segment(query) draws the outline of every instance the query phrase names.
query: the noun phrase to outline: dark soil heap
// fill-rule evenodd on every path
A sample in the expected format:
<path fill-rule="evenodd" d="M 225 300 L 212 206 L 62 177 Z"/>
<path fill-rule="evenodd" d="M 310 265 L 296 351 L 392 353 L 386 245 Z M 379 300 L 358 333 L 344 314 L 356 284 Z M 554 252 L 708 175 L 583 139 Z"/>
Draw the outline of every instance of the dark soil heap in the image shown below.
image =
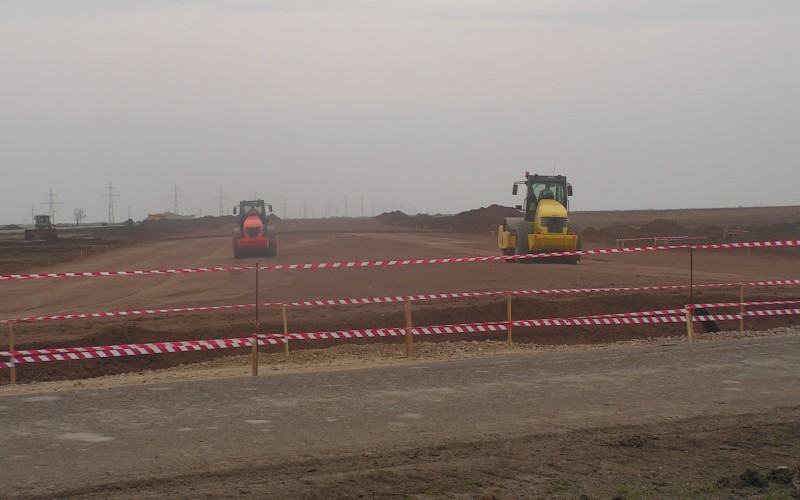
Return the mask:
<path fill-rule="evenodd" d="M 735 234 L 726 233 L 725 228 L 713 225 L 688 227 L 668 219 L 658 218 L 638 227 L 627 225 L 615 225 L 601 228 L 583 227 L 582 234 L 586 241 L 612 241 L 619 238 L 648 238 L 678 236 L 702 237 L 705 243 L 750 241 L 791 240 L 800 239 L 800 222 L 781 222 L 769 225 L 752 225 L 737 227 L 748 232 Z M 519 210 L 494 204 L 488 207 L 471 210 L 452 215 L 438 215 L 419 214 L 410 216 L 400 211 L 389 212 L 378 215 L 374 219 L 386 225 L 407 227 L 422 230 L 441 230 L 458 232 L 481 233 L 491 231 L 496 231 L 506 217 L 522 217 Z"/>
<path fill-rule="evenodd" d="M 381 214 L 374 218 L 384 224 L 433 230 L 447 230 L 459 232 L 482 232 L 495 231 L 502 224 L 505 217 L 521 217 L 520 210 L 495 204 L 487 207 L 471 210 L 452 215 L 436 215 L 420 214 L 409 216 L 399 211 Z"/>

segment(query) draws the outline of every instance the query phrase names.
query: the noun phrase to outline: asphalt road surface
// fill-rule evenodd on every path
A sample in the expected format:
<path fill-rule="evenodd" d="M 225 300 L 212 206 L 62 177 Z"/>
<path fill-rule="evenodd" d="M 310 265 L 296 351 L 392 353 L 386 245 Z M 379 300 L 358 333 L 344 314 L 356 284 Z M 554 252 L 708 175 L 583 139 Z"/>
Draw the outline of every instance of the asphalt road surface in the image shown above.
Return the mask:
<path fill-rule="evenodd" d="M 403 467 L 413 469 L 418 460 L 414 450 L 461 445 L 495 439 L 510 446 L 537 436 L 558 436 L 602 427 L 664 424 L 698 417 L 724 421 L 741 416 L 800 408 L 800 336 L 789 336 L 700 343 L 530 355 L 385 368 L 140 386 L 0 398 L 0 496 L 28 495 L 97 497 L 224 496 L 336 496 L 336 492 L 389 495 L 368 481 L 358 483 L 358 472 L 380 468 L 380 459 L 403 455 Z M 337 467 L 348 483 L 326 482 L 328 489 L 311 489 L 320 474 L 320 462 L 329 477 Z M 469 458 L 480 465 L 482 449 L 476 446 Z M 512 489 L 506 496 L 525 496 Z"/>

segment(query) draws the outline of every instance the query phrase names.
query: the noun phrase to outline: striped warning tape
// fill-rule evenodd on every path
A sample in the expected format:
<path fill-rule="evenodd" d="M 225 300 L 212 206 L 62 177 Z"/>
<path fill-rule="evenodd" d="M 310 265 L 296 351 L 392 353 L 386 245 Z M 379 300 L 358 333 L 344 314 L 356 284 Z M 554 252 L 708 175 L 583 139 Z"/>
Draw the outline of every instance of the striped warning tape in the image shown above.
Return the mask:
<path fill-rule="evenodd" d="M 795 315 L 800 314 L 800 309 L 795 308 L 791 309 L 765 310 L 758 310 L 744 311 L 743 313 L 729 314 L 697 315 L 693 316 L 694 320 L 699 321 L 729 321 L 738 320 L 747 317 L 757 317 L 778 316 Z"/>
<path fill-rule="evenodd" d="M 697 240 L 706 239 L 708 236 L 690 236 L 687 235 L 683 236 L 656 236 L 644 237 L 622 238 L 617 238 L 617 241 L 637 241 L 660 240 Z"/>
<path fill-rule="evenodd" d="M 348 268 L 394 266 L 455 263 L 468 263 L 527 259 L 550 258 L 581 255 L 594 255 L 682 249 L 699 249 L 763 248 L 800 246 L 800 240 L 787 240 L 785 241 L 772 241 L 714 244 L 696 245 L 672 245 L 606 249 L 505 256 L 460 257 L 456 258 L 347 262 L 300 264 L 257 266 L 259 270 L 295 270 Z M 20 280 L 56 278 L 159 275 L 168 275 L 228 271 L 255 270 L 256 266 L 231 266 L 229 267 L 211 267 L 176 269 L 87 272 L 18 274 L 0 275 L 0 280 Z"/>
<path fill-rule="evenodd" d="M 137 316 L 158 314 L 191 312 L 254 308 L 256 304 L 237 304 L 235 305 L 205 306 L 177 308 L 148 309 L 138 310 L 107 312 L 79 313 L 71 314 L 34 316 L 0 320 L 0 324 L 5 323 L 43 321 L 83 319 L 89 319 L 115 317 Z M 281 303 L 263 303 L 259 306 L 269 306 L 278 305 Z"/>
<path fill-rule="evenodd" d="M 630 317 L 659 316 L 663 316 L 685 314 L 687 310 L 682 308 L 680 309 L 673 309 L 653 311 L 628 312 L 581 316 L 576 319 L 615 318 Z"/>
<path fill-rule="evenodd" d="M 251 338 L 230 338 L 224 339 L 136 344 L 84 347 L 22 350 L 10 352 L 0 352 L 0 356 L 13 356 L 17 364 L 56 361 L 63 361 L 85 359 L 93 359 L 143 355 L 225 349 L 251 346 Z"/>
<path fill-rule="evenodd" d="M 618 238 L 616 241 L 617 248 L 624 248 L 627 243 L 637 241 L 653 241 L 653 245 L 657 245 L 660 243 L 667 244 L 671 242 L 682 241 L 695 241 L 707 239 L 707 236 L 655 236 L 653 237 Z"/>
<path fill-rule="evenodd" d="M 687 289 L 690 285 L 663 285 L 659 286 L 629 287 L 607 287 L 564 289 L 538 289 L 511 291 L 462 292 L 364 298 L 332 299 L 288 302 L 271 302 L 259 303 L 258 307 L 271 307 L 284 305 L 294 307 L 381 304 L 405 302 L 406 300 L 421 301 L 443 299 L 472 298 L 510 294 L 515 296 L 549 294 L 602 293 L 637 291 L 657 291 Z M 255 303 L 245 304 L 210 306 L 197 306 L 178 308 L 147 309 L 111 312 L 100 312 L 34 316 L 0 320 L 0 324 L 6 323 L 84 319 L 136 316 L 160 314 L 242 309 L 257 307 Z M 705 288 L 743 286 L 749 287 L 758 286 L 784 286 L 800 284 L 800 279 L 723 283 L 694 284 L 692 288 Z M 700 305 L 695 307 L 713 307 L 713 305 Z M 729 303 L 734 306 L 740 303 Z M 759 305 L 767 303 L 751 303 Z"/>
<path fill-rule="evenodd" d="M 800 303 L 800 300 L 783 300 L 779 301 L 772 301 L 750 302 L 729 302 L 719 303 L 697 304 L 692 305 L 695 308 L 721 308 L 730 307 L 751 306 L 774 305 L 781 305 L 796 304 Z"/>
<path fill-rule="evenodd" d="M 277 334 L 255 334 L 250 337 L 207 340 L 83 347 L 21 350 L 0 352 L 0 356 L 10 358 L 9 362 L 0 362 L 0 368 L 8 368 L 18 364 L 87 359 L 96 359 L 131 356 L 250 347 L 254 337 L 261 344 L 280 344 L 292 340 L 334 340 L 402 336 L 406 334 L 406 328 L 380 328 L 322 332 Z M 431 335 L 506 331 L 510 326 L 521 327 L 582 326 L 601 325 L 644 325 L 668 323 L 684 323 L 686 319 L 685 315 L 669 316 L 650 316 L 644 313 L 640 316 L 630 317 L 588 317 L 537 319 L 415 327 L 410 328 L 412 335 Z M 737 320 L 742 317 L 800 315 L 800 308 L 792 309 L 747 311 L 743 314 L 694 316 L 695 321 L 716 321 Z"/>
<path fill-rule="evenodd" d="M 602 318 L 625 317 L 652 316 L 677 315 L 686 313 L 686 308 L 674 309 L 652 311 L 629 312 L 582 316 L 578 318 Z M 714 308 L 733 307 L 748 306 L 779 305 L 800 304 L 800 300 L 787 300 L 785 301 L 770 301 L 748 302 L 733 302 L 719 303 L 695 304 L 691 306 L 693 309 L 702 308 Z M 757 313 L 759 311 L 750 311 Z"/>

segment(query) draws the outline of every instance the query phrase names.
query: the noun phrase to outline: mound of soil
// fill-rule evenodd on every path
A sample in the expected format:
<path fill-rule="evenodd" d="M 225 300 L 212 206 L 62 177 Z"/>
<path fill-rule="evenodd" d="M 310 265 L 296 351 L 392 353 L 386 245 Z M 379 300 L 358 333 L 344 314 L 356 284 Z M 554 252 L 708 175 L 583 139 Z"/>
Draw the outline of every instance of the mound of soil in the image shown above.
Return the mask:
<path fill-rule="evenodd" d="M 504 218 L 509 217 L 518 217 L 521 215 L 519 210 L 494 204 L 488 207 L 462 212 L 452 217 L 452 218 L 447 228 L 457 231 L 472 232 L 478 232 L 495 231 L 503 222 Z"/>
<path fill-rule="evenodd" d="M 409 216 L 399 211 L 384 213 L 374 218 L 384 224 L 425 229 L 446 230 L 459 232 L 482 233 L 488 231 L 495 231 L 505 217 L 520 217 L 519 210 L 494 204 L 487 207 L 462 212 L 455 215 L 438 215 L 418 214 L 414 216 Z"/>
<path fill-rule="evenodd" d="M 749 227 L 750 240 L 794 240 L 800 238 L 800 223 L 780 222 L 772 225 L 759 227 L 755 226 Z"/>
<path fill-rule="evenodd" d="M 408 225 L 411 218 L 408 215 L 401 211 L 394 211 L 381 214 L 375 217 L 375 219 L 384 224 L 391 225 Z"/>
<path fill-rule="evenodd" d="M 9 225 L 0 226 L 0 230 L 19 230 L 23 229 L 21 226 L 13 224 L 9 224 Z"/>
<path fill-rule="evenodd" d="M 597 235 L 608 240 L 619 238 L 631 238 L 639 236 L 639 233 L 637 229 L 631 226 L 620 225 L 616 225 L 601 229 L 596 232 Z M 584 229 L 584 237 L 588 237 L 591 232 Z"/>
<path fill-rule="evenodd" d="M 194 219 L 174 220 L 145 221 L 138 225 L 119 225 L 102 227 L 97 229 L 94 235 L 98 237 L 129 239 L 150 239 L 168 237 L 172 235 L 176 235 L 225 227 L 234 227 L 236 223 L 236 216 L 206 216 Z M 271 214 L 268 218 L 268 222 L 280 219 Z"/>

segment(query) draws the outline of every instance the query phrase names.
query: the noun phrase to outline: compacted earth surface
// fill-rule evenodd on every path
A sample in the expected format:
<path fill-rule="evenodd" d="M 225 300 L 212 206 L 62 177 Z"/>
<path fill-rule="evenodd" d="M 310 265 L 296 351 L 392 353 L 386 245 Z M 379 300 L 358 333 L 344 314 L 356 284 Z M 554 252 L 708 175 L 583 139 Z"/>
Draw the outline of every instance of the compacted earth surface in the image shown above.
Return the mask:
<path fill-rule="evenodd" d="M 290 342 L 288 356 L 281 346 L 261 347 L 258 379 L 252 379 L 249 349 L 241 349 L 18 365 L 15 385 L 9 384 L 9 369 L 0 370 L 0 411 L 15 411 L 52 398 L 53 405 L 100 391 L 113 391 L 120 415 L 108 413 L 103 419 L 125 420 L 137 406 L 158 405 L 139 395 L 142 387 L 195 390 L 196 384 L 231 383 L 230 394 L 259 379 L 279 386 L 303 377 L 304 388 L 381 369 L 391 378 L 410 369 L 429 369 L 452 382 L 447 366 L 462 363 L 513 363 L 533 359 L 556 364 L 540 376 L 555 388 L 597 384 L 625 396 L 581 406 L 588 394 L 564 392 L 562 398 L 536 396 L 536 381 L 512 379 L 476 365 L 473 372 L 486 373 L 484 381 L 471 382 L 476 398 L 491 399 L 491 387 L 509 389 L 508 399 L 492 401 L 495 417 L 435 378 L 417 389 L 438 412 L 455 420 L 498 420 L 522 398 L 534 407 L 509 413 L 507 426 L 469 427 L 457 436 L 444 416 L 423 424 L 420 410 L 404 411 L 371 444 L 342 432 L 339 439 L 258 444 L 281 450 L 279 463 L 267 451 L 244 453 L 241 464 L 228 462 L 237 453 L 220 449 L 221 460 L 157 463 L 164 450 L 143 445 L 135 470 L 112 470 L 96 450 L 104 442 L 67 425 L 50 436 L 51 421 L 42 416 L 38 426 L 7 418 L 10 435 L 32 439 L 4 443 L 18 459 L 16 468 L 0 467 L 0 496 L 142 497 L 199 496 L 486 498 L 796 497 L 800 482 L 800 401 L 789 387 L 800 384 L 796 316 L 779 316 L 720 323 L 722 333 L 706 333 L 698 323 L 698 342 L 688 343 L 685 324 L 518 328 L 509 347 L 505 332 L 438 335 L 415 339 L 413 359 L 406 359 L 403 339 Z M 259 265 L 441 258 L 498 255 L 493 227 L 508 209 L 492 207 L 446 219 L 386 214 L 374 219 L 276 220 L 281 240 L 277 258 L 232 259 L 229 219 L 206 218 L 199 222 L 87 229 L 60 239 L 64 261 L 40 258 L 54 248 L 22 243 L 7 234 L 0 256 L 7 273 L 49 273 L 249 266 L 242 271 L 0 281 L 0 319 L 262 303 L 258 307 L 13 323 L 15 349 L 67 347 L 245 337 L 254 332 L 277 333 L 284 331 L 281 303 L 448 293 L 631 287 L 626 291 L 511 295 L 513 319 L 555 318 L 680 308 L 689 303 L 752 301 L 795 300 L 798 286 L 741 286 L 737 284 L 800 278 L 800 254 L 793 249 L 669 250 L 585 256 L 580 265 L 489 262 L 302 270 L 252 270 Z M 614 248 L 616 238 L 699 235 L 711 244 L 733 238 L 723 228 L 736 228 L 782 240 L 798 240 L 796 207 L 651 214 L 615 212 L 575 214 L 587 229 L 584 249 Z M 287 307 L 286 327 L 291 333 L 404 326 L 403 303 Z M 503 321 L 508 313 L 506 293 L 486 297 L 415 300 L 410 304 L 414 326 Z M 720 381 L 725 395 L 744 393 L 753 397 L 719 401 L 696 412 L 689 395 L 669 389 L 703 387 L 705 377 L 680 379 L 666 366 L 715 377 L 738 363 L 761 368 L 750 376 L 761 385 L 740 390 L 734 374 Z M 36 487 L 4 474 L 39 474 L 59 453 L 105 473 L 66 473 Z M 560 356 L 601 356 L 620 352 L 634 364 L 615 373 L 588 372 L 584 364 L 565 361 Z M 303 419 L 350 399 L 333 393 L 307 408 L 289 396 L 267 401 L 265 409 L 301 405 Z M 673 347 L 701 352 L 692 362 L 661 357 Z M 196 412 L 219 412 L 222 401 L 185 402 Z M 715 358 L 731 345 L 753 354 L 724 362 Z M 347 432 L 371 432 L 375 424 L 352 417 Z M 783 341 L 778 354 L 751 349 L 751 343 Z M 207 421 L 188 439 L 213 443 Z M 653 408 L 605 419 L 605 409 Z M 50 409 L 94 418 L 87 406 Z M 49 448 L 48 436 L 57 443 L 80 442 L 83 449 Z M 388 388 L 360 387 L 362 401 Z M 131 426 L 160 426 L 157 420 L 131 422 Z M 664 369 L 645 378 L 651 362 Z M 0 349 L 8 347 L 9 337 L 3 332 Z"/>

